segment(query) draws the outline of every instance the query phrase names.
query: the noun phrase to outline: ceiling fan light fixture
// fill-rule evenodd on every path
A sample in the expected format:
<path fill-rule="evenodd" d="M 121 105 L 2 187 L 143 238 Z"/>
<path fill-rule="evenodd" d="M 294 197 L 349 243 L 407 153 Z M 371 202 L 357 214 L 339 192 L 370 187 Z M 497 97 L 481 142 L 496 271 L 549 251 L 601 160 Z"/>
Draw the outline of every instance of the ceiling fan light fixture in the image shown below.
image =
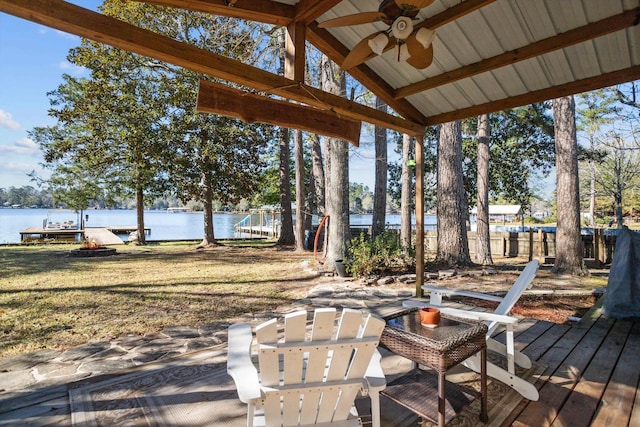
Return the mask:
<path fill-rule="evenodd" d="M 432 43 L 435 36 L 435 31 L 427 28 L 421 28 L 416 32 L 415 37 L 418 42 L 426 49 Z"/>
<path fill-rule="evenodd" d="M 404 43 L 400 45 L 399 44 L 398 49 L 399 49 L 398 58 L 399 61 L 405 61 L 410 58 L 410 54 L 407 46 L 406 43 Z"/>
<path fill-rule="evenodd" d="M 384 50 L 388 43 L 388 38 L 386 34 L 381 33 L 376 36 L 368 41 L 368 45 L 375 54 L 380 55 L 384 52 Z"/>
<path fill-rule="evenodd" d="M 391 27 L 392 33 L 396 39 L 403 40 L 409 37 L 413 31 L 413 25 L 412 21 L 409 17 L 403 16 L 399 16 L 393 23 Z"/>

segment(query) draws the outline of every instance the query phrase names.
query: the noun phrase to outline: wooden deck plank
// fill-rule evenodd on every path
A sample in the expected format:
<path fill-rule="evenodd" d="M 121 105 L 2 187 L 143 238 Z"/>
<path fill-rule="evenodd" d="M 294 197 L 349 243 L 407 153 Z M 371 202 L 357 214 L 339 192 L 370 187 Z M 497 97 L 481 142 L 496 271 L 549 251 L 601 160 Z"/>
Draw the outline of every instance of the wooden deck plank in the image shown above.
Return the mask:
<path fill-rule="evenodd" d="M 573 390 L 568 399 L 559 412 L 557 418 L 551 425 L 555 426 L 586 427 L 590 425 L 592 418 L 598 409 L 598 405 L 615 366 L 620 356 L 632 325 L 628 322 L 616 322 L 608 334 L 588 366 L 584 371 L 578 383 Z"/>
<path fill-rule="evenodd" d="M 552 326 L 530 344 L 527 347 L 526 354 L 534 361 L 542 360 L 541 359 L 544 355 L 548 353 L 549 349 L 555 345 L 559 341 L 569 332 L 571 331 L 571 327 L 567 325 L 552 324 Z M 553 361 L 544 361 L 543 363 L 548 366 L 554 366 Z M 574 342 L 578 342 L 577 338 Z"/>
<path fill-rule="evenodd" d="M 640 353 L 640 323 L 634 323 L 626 342 L 602 397 L 598 412 L 593 420 L 593 425 L 612 426 L 626 426 L 628 421 L 630 426 L 640 425 L 640 394 L 638 394 L 638 383 L 640 379 L 640 371 L 637 367 L 637 358 Z"/>
<path fill-rule="evenodd" d="M 555 344 L 550 351 L 556 350 L 560 351 L 564 345 L 570 351 L 567 357 L 554 369 L 554 365 L 547 364 L 550 373 L 540 389 L 540 399 L 535 402 L 530 402 L 514 423 L 513 426 L 548 426 L 555 420 L 561 408 L 564 404 L 589 363 L 611 328 L 612 322 L 607 319 L 600 318 L 589 330 L 582 330 L 587 332 L 582 339 L 569 344 L 566 338 L 572 331 L 581 331 L 580 329 L 574 328 Z M 577 343 L 582 344 L 576 348 Z"/>
<path fill-rule="evenodd" d="M 596 302 L 592 308 L 588 310 L 577 325 L 578 328 L 588 328 L 600 318 L 602 310 L 602 307 L 604 303 L 605 296 L 601 296 Z"/>

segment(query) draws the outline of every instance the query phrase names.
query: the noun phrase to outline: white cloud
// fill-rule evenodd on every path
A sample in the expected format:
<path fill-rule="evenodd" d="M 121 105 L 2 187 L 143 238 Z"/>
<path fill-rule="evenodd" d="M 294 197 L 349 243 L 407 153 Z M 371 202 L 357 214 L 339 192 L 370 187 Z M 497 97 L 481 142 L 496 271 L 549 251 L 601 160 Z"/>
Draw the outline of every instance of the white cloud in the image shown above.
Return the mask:
<path fill-rule="evenodd" d="M 29 138 L 25 137 L 15 141 L 14 145 L 8 146 L 0 146 L 0 152 L 28 155 L 40 155 L 39 148 L 35 142 Z"/>
<path fill-rule="evenodd" d="M 23 173 L 29 173 L 34 170 L 36 169 L 40 169 L 40 167 L 36 165 L 32 164 L 20 163 L 14 162 L 10 162 L 8 163 L 4 163 L 3 166 L 6 170 L 15 171 Z"/>
<path fill-rule="evenodd" d="M 79 76 L 83 75 L 87 69 L 84 67 L 73 64 L 67 61 L 62 61 L 58 64 L 60 69 L 67 71 L 69 71 L 69 73 L 74 75 Z"/>
<path fill-rule="evenodd" d="M 20 124 L 13 120 L 12 115 L 9 113 L 2 110 L 0 110 L 0 127 L 4 127 L 8 128 L 12 130 L 16 130 L 20 128 Z"/>
<path fill-rule="evenodd" d="M 16 142 L 16 146 L 31 150 L 38 150 L 38 146 L 32 139 L 25 137 L 17 141 Z"/>

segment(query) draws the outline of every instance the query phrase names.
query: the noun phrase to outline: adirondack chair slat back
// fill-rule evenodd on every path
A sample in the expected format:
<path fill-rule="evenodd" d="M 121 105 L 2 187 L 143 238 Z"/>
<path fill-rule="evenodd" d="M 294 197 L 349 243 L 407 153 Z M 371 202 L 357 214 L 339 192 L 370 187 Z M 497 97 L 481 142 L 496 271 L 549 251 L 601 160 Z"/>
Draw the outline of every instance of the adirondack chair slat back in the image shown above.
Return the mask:
<path fill-rule="evenodd" d="M 511 311 L 526 289 L 530 288 L 535 277 L 540 264 L 536 259 L 527 264 L 503 299 L 494 311 L 495 314 L 505 315 L 509 315 Z M 488 331 L 487 336 L 491 336 L 499 325 L 499 322 L 487 322 L 488 326 Z"/>
<path fill-rule="evenodd" d="M 316 309 L 310 329 L 307 328 L 307 311 L 300 311 L 286 315 L 284 319 L 284 333 L 279 336 L 275 319 L 256 327 L 256 336 L 259 347 L 259 375 L 264 396 L 263 402 L 266 426 L 293 426 L 341 421 L 348 419 L 358 393 L 362 387 L 362 381 L 383 329 L 384 321 L 370 315 L 365 320 L 359 311 L 344 309 L 336 327 L 336 309 Z"/>
<path fill-rule="evenodd" d="M 496 314 L 508 315 L 523 293 L 524 291 L 532 286 L 532 282 L 536 275 L 540 263 L 536 260 L 529 262 L 523 270 L 494 312 Z"/>

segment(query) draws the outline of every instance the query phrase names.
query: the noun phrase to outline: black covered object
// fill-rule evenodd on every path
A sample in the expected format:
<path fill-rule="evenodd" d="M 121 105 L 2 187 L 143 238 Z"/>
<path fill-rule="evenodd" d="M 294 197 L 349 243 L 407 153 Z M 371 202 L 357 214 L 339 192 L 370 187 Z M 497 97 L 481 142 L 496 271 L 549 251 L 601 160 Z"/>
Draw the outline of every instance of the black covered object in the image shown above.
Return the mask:
<path fill-rule="evenodd" d="M 626 227 L 622 227 L 616 241 L 615 250 L 609 276 L 606 294 L 602 313 L 611 318 L 620 319 L 635 317 L 640 318 L 640 234 L 631 231 Z"/>

